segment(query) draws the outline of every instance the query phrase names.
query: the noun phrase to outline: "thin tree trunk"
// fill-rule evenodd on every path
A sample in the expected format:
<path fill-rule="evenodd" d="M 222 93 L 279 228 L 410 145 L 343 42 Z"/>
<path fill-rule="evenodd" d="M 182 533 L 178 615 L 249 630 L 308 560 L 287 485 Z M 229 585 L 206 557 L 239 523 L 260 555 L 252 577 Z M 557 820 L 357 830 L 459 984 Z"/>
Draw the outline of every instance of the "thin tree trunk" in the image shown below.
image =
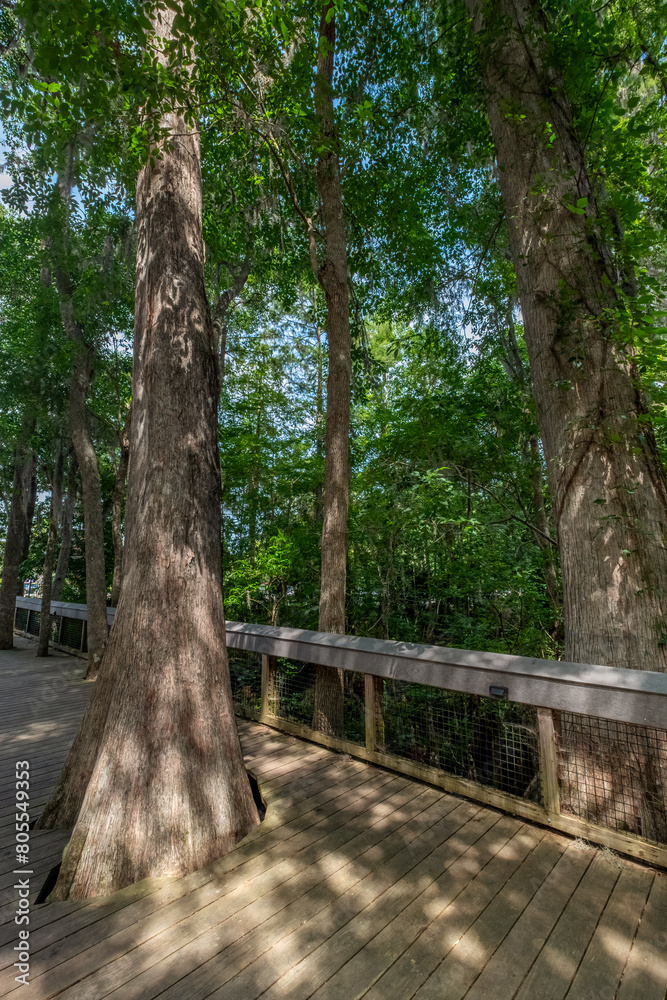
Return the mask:
<path fill-rule="evenodd" d="M 261 404 L 257 409 L 256 429 L 254 450 L 256 455 L 250 467 L 248 478 L 248 555 L 250 563 L 254 564 L 256 556 L 257 524 L 258 495 L 261 454 L 261 443 L 260 439 L 262 410 Z"/>
<path fill-rule="evenodd" d="M 529 442 L 532 463 L 531 482 L 535 523 L 539 533 L 536 537 L 537 543 L 542 553 L 544 578 L 548 597 L 554 612 L 559 613 L 561 608 L 561 598 L 553 547 L 549 542 L 546 536 L 550 536 L 550 529 L 544 501 L 542 464 L 538 435 L 532 433 Z"/>
<path fill-rule="evenodd" d="M 351 358 L 347 251 L 332 89 L 336 27 L 334 3 L 329 0 L 322 9 L 319 33 L 320 44 L 315 85 L 315 105 L 323 150 L 317 162 L 316 178 L 325 232 L 324 262 L 316 269 L 316 276 L 325 294 L 327 310 L 328 369 L 325 443 L 325 491 L 322 534 L 321 591 L 319 610 L 319 630 L 344 634 L 347 549 L 347 523 L 349 499 L 349 445 Z M 317 667 L 313 728 L 339 736 L 343 729 L 343 683 L 341 671 L 328 667 Z"/>
<path fill-rule="evenodd" d="M 69 394 L 69 423 L 72 440 L 81 476 L 84 525 L 86 585 L 88 661 L 87 678 L 96 678 L 107 639 L 106 584 L 104 549 L 104 526 L 99 468 L 86 411 L 86 399 L 91 377 L 93 348 L 85 342 L 83 332 L 73 313 L 71 281 L 61 269 L 55 269 L 56 284 L 59 292 L 61 316 L 66 333 L 77 347 Z"/>
<path fill-rule="evenodd" d="M 26 512 L 21 560 L 21 565 L 28 559 L 37 497 L 37 489 L 36 460 L 30 482 Z M 19 580 L 17 590 L 17 596 L 24 596 L 24 580 L 19 566 Z"/>
<path fill-rule="evenodd" d="M 122 579 L 122 568 L 124 548 L 122 526 L 122 506 L 125 492 L 129 455 L 129 437 L 131 425 L 132 408 L 131 406 L 121 433 L 120 448 L 120 457 L 115 476 L 112 503 L 112 532 L 114 551 L 114 567 L 110 603 L 113 608 L 117 607 Z"/>
<path fill-rule="evenodd" d="M 496 0 L 484 8 L 485 25 L 478 0 L 467 0 L 479 37 L 489 117 L 497 154 L 499 179 L 516 273 L 561 559 L 566 658 L 578 662 L 667 671 L 667 594 L 667 486 L 633 364 L 631 345 L 622 343 L 614 319 L 623 277 L 602 237 L 597 204 L 565 89 L 550 55 L 548 29 L 536 0 Z M 571 788 L 584 787 L 588 811 L 665 840 L 665 780 L 658 781 L 655 757 L 640 728 L 610 725 L 598 734 L 574 719 L 563 717 L 563 740 L 579 750 L 589 775 L 574 775 Z"/>
<path fill-rule="evenodd" d="M 219 380 L 221 385 L 224 379 L 227 336 L 228 329 L 227 316 L 230 306 L 240 293 L 248 280 L 252 264 L 250 256 L 246 255 L 235 276 L 233 275 L 232 284 L 220 294 L 212 310 L 212 317 L 216 354 L 218 361 Z"/>
<path fill-rule="evenodd" d="M 561 608 L 561 598 L 553 547 L 549 540 L 551 533 L 544 501 L 543 486 L 542 460 L 538 435 L 531 433 L 525 455 L 526 459 L 532 464 L 531 483 L 534 522 L 537 529 L 534 536 L 543 556 L 543 570 L 548 598 L 554 611 L 559 615 Z M 533 388 L 519 349 L 512 312 L 513 302 L 507 314 L 507 338 L 501 334 L 505 355 L 502 360 L 509 378 L 523 393 L 526 398 L 534 399 Z"/>
<path fill-rule="evenodd" d="M 53 572 L 56 556 L 58 532 L 62 511 L 63 463 L 62 441 L 58 441 L 57 452 L 52 479 L 48 534 L 43 571 L 43 576 L 39 638 L 38 643 L 37 656 L 42 657 L 49 655 L 50 614 L 52 595 Z"/>
<path fill-rule="evenodd" d="M 55 826 L 72 819 L 84 789 L 83 801 L 52 898 L 83 898 L 108 893 L 147 876 L 180 876 L 220 858 L 259 822 L 235 724 L 227 659 L 220 573 L 220 475 L 217 426 L 219 386 L 213 329 L 204 284 L 199 137 L 177 113 L 166 113 L 161 121 L 172 137 L 160 156 L 141 170 L 137 186 L 137 270 L 131 442 L 125 527 L 124 581 L 109 643 L 86 715 L 58 786 L 39 825 Z M 153 21 L 156 36 L 170 38 L 174 11 L 161 11 L 162 22 Z"/>
<path fill-rule="evenodd" d="M 64 587 L 71 549 L 72 537 L 72 524 L 78 489 L 76 456 L 71 453 L 70 458 L 68 477 L 68 485 L 62 509 L 61 530 L 61 539 L 57 563 L 52 586 L 52 601 L 60 601 Z"/>
<path fill-rule="evenodd" d="M 316 408 L 316 446 L 317 468 L 317 479 L 315 487 L 315 520 L 318 525 L 322 523 L 324 511 L 324 492 L 319 470 L 324 451 L 324 418 L 323 395 L 323 373 L 321 335 L 321 329 L 319 321 L 316 325 L 317 353 Z"/>
<path fill-rule="evenodd" d="M 16 598 L 19 586 L 19 571 L 23 555 L 26 535 L 29 531 L 29 508 L 33 480 L 35 476 L 36 458 L 30 439 L 35 428 L 35 419 L 26 416 L 23 421 L 15 452 L 14 471 L 8 524 L 2 571 L 2 582 L 0 588 L 0 649 L 13 649 L 13 632 Z"/>

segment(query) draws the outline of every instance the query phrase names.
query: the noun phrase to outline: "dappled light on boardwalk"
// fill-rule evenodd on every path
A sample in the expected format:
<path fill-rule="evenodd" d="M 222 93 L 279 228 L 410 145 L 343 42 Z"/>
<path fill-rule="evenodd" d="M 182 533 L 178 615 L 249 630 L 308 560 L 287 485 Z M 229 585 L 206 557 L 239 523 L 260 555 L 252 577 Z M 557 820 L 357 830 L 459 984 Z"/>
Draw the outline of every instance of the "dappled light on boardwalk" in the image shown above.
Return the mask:
<path fill-rule="evenodd" d="M 299 1000 L 446 998 L 529 1000 L 566 997 L 662 1000 L 667 982 L 667 876 L 652 869 L 415 781 L 248 721 L 239 722 L 246 764 L 257 776 L 268 807 L 264 822 L 222 860 L 180 879 L 147 879 L 103 899 L 38 905 L 33 900 L 66 843 L 66 832 L 32 832 L 30 985 L 21 996 L 46 1000 L 59 995 L 76 1000 L 187 1000 Z M 26 697 L 62 669 L 61 657 L 39 662 L 28 648 L 1 653 L 8 694 L 3 711 L 3 783 L 11 782 L 15 758 L 10 743 L 23 735 L 21 756 L 33 758 L 35 811 L 44 803 L 66 754 L 92 685 L 69 680 L 35 721 L 26 708 Z M 1 983 L 3 995 L 15 993 L 13 904 L 5 894 Z M 13 816 L 6 814 L 3 829 L 3 886 L 11 892 Z"/>

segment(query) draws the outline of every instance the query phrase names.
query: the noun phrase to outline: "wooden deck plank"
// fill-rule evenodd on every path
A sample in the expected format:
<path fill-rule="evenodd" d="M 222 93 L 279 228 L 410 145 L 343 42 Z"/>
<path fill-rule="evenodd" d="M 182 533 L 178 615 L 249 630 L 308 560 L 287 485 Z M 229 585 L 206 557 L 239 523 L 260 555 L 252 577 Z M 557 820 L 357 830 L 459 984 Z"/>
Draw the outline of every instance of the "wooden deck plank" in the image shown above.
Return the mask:
<path fill-rule="evenodd" d="M 537 890 L 531 901 L 465 996 L 467 1000 L 487 1000 L 491 996 L 496 1000 L 511 1000 L 535 960 L 590 863 L 594 852 L 580 850 L 572 843 L 564 845 L 564 853 L 542 884 L 537 886 Z"/>
<path fill-rule="evenodd" d="M 400 910 L 406 907 L 414 897 L 479 841 L 502 819 L 490 810 L 480 809 L 454 831 L 447 828 L 458 809 L 425 836 L 420 851 L 413 844 L 389 863 L 374 871 L 340 901 L 329 907 L 317 925 L 309 924 L 272 948 L 239 976 L 211 995 L 219 1000 L 245 997 L 249 1000 L 260 995 L 269 1000 L 288 996 L 294 1000 L 304 1000 L 325 982 Z M 503 816 L 501 832 L 497 837 L 501 844 L 507 840 L 506 825 L 521 825 L 519 821 Z M 491 833 L 484 843 L 487 851 L 491 851 L 495 836 Z"/>
<path fill-rule="evenodd" d="M 428 926 L 412 946 L 403 951 L 399 959 L 395 961 L 364 996 L 365 1000 L 377 1000 L 391 993 L 393 1000 L 412 997 L 418 987 L 423 984 L 451 948 L 455 947 L 476 918 L 489 902 L 494 893 L 498 878 L 503 876 L 504 868 L 494 869 L 490 863 L 475 876 L 460 897 L 455 897 Z M 492 997 L 512 996 L 517 984 L 511 991 L 507 988 L 503 969 L 500 975 L 491 977 L 488 993 L 483 986 L 479 995 L 484 1000 Z M 531 880 L 531 888 L 543 893 L 548 892 L 550 896 L 555 867 L 541 886 L 539 877 L 535 876 Z M 511 970 L 519 956 L 524 953 L 525 941 L 522 933 L 518 949 L 510 949 L 509 964 Z M 515 850 L 511 840 L 504 850 Z M 563 850 L 567 849 L 568 844 L 562 844 Z M 562 857 L 555 866 L 562 863 Z"/>
<path fill-rule="evenodd" d="M 461 936 L 454 941 L 451 950 L 415 995 L 415 1000 L 433 1000 L 438 997 L 444 1000 L 461 1000 L 495 951 L 514 925 L 535 893 L 535 886 L 542 883 L 562 855 L 564 846 L 559 839 L 548 833 L 534 848 L 521 866 L 516 869 L 507 882 L 495 895 L 472 925 Z"/>
<path fill-rule="evenodd" d="M 275 858 L 272 865 L 267 854 L 261 856 L 266 862 L 266 869 L 254 878 L 243 877 L 225 880 L 214 877 L 210 868 L 197 872 L 199 884 L 183 893 L 184 879 L 175 880 L 164 893 L 124 908 L 109 918 L 104 917 L 93 926 L 88 925 L 47 949 L 36 953 L 33 958 L 34 979 L 38 983 L 40 975 L 48 978 L 42 987 L 43 996 L 49 996 L 82 978 L 80 974 L 83 965 L 92 971 L 104 964 L 107 968 L 116 958 L 125 957 L 145 940 L 152 940 L 162 931 L 176 925 L 180 934 L 185 919 L 205 921 L 210 904 L 217 903 L 229 917 L 274 886 L 285 882 L 294 869 L 301 870 L 308 865 L 308 860 L 301 861 L 296 853 L 295 858 Z M 355 788 L 347 794 L 356 801 L 308 829 L 325 833 L 323 850 L 327 850 L 326 835 L 328 825 L 339 834 L 339 840 L 346 836 L 346 820 L 363 813 L 371 807 L 371 802 L 383 799 L 385 782 L 367 782 L 368 789 Z M 195 880 L 189 877 L 188 886 Z M 150 912 L 152 920 L 145 919 Z"/>
<path fill-rule="evenodd" d="M 658 872 L 655 876 L 641 922 L 631 950 L 617 995 L 617 1000 L 663 1000 L 667 995 L 667 876 Z"/>
<path fill-rule="evenodd" d="M 274 849 L 254 854 L 239 873 L 228 865 L 228 876 L 222 886 L 215 865 L 181 879 L 171 880 L 155 899 L 151 896 L 110 914 L 101 906 L 97 914 L 80 913 L 64 919 L 40 935 L 40 945 L 34 956 L 35 975 L 42 974 L 72 957 L 76 957 L 89 946 L 89 942 L 95 944 L 158 912 L 167 925 L 183 918 L 175 916 L 168 906 L 170 902 L 191 914 L 204 904 L 205 893 L 212 893 L 215 899 L 251 884 L 252 878 L 275 869 L 285 858 L 307 844 L 321 839 L 327 832 L 327 817 L 331 817 L 329 825 L 336 828 L 342 827 L 355 802 L 357 813 L 367 807 L 360 779 L 364 776 L 357 775 L 357 783 L 342 786 L 341 793 L 322 806 L 320 811 L 315 809 L 299 818 L 294 825 L 293 835 L 286 846 L 276 845 Z M 392 782 L 407 785 L 404 779 L 366 768 L 365 775 L 369 795 L 381 792 L 383 786 Z M 111 960 L 109 946 L 105 944 L 107 959 Z M 152 933 L 158 933 L 154 920 L 151 925 Z M 94 915 L 99 918 L 93 923 Z"/>
<path fill-rule="evenodd" d="M 507 840 L 499 848 L 497 839 L 493 852 L 485 856 L 478 848 L 467 853 L 424 891 L 416 900 L 398 914 L 325 984 L 312 995 L 319 1000 L 338 1000 L 352 994 L 356 982 L 358 992 L 374 986 L 373 992 L 383 995 L 390 987 L 392 999 L 405 995 L 410 998 L 419 984 L 416 972 L 423 982 L 444 957 L 442 935 L 451 936 L 449 947 L 462 935 L 478 914 L 499 891 L 513 872 L 536 847 L 544 835 L 543 831 L 528 827 L 506 826 Z M 400 956 L 407 958 L 402 969 L 409 974 L 402 976 L 393 965 Z M 496 839 L 504 820 L 492 829 Z"/>
<path fill-rule="evenodd" d="M 315 850 L 307 848 L 294 858 L 285 873 L 291 876 L 275 884 L 277 869 L 270 883 L 258 878 L 244 885 L 240 891 L 216 900 L 199 910 L 192 919 L 172 925 L 151 939 L 145 946 L 123 954 L 90 980 L 79 984 L 77 994 L 82 999 L 104 996 L 113 989 L 119 989 L 126 998 L 136 997 L 144 1000 L 161 992 L 166 977 L 171 981 L 232 944 L 275 914 L 281 913 L 281 925 L 284 918 L 282 912 L 289 904 L 303 896 L 311 886 L 327 881 L 327 870 L 343 864 L 349 852 L 348 841 L 354 838 L 355 831 L 363 832 L 370 815 L 379 818 L 394 814 L 402 801 L 415 793 L 410 787 L 402 789 L 374 807 L 370 802 L 363 806 L 363 814 L 341 827 Z"/>
<path fill-rule="evenodd" d="M 568 1000 L 587 1000 L 594 992 L 601 996 L 614 996 L 618 988 L 653 880 L 653 873 L 638 866 L 628 866 L 622 868 L 618 879 L 568 992 Z"/>
<path fill-rule="evenodd" d="M 446 810 L 442 803 L 420 794 L 421 804 L 400 810 L 386 822 L 364 830 L 348 847 L 345 853 L 332 854 L 322 868 L 322 879 L 316 879 L 313 888 L 305 884 L 306 892 L 298 896 L 282 910 L 249 932 L 233 947 L 222 950 L 215 947 L 215 938 L 196 941 L 196 951 L 201 960 L 194 971 L 185 975 L 192 958 L 186 955 L 186 964 L 169 970 L 161 978 L 161 989 L 168 989 L 164 996 L 179 996 L 182 989 L 193 1000 L 207 996 L 217 987 L 242 971 L 259 955 L 306 923 L 318 918 L 328 905 L 339 899 L 380 864 L 389 860 L 403 849 L 405 840 L 417 839 L 418 831 L 437 822 Z M 394 825 L 397 818 L 399 825 L 396 832 L 403 831 L 403 837 L 394 835 Z M 459 803 L 447 804 L 449 811 L 459 807 Z M 169 976 L 176 985 L 169 988 Z M 418 811 L 425 803 L 427 808 Z"/>
<path fill-rule="evenodd" d="M 603 853 L 596 851 L 587 871 L 568 902 L 555 927 L 515 996 L 515 1000 L 563 1000 L 567 993 L 600 917 L 619 875 L 619 869 L 606 858 Z"/>

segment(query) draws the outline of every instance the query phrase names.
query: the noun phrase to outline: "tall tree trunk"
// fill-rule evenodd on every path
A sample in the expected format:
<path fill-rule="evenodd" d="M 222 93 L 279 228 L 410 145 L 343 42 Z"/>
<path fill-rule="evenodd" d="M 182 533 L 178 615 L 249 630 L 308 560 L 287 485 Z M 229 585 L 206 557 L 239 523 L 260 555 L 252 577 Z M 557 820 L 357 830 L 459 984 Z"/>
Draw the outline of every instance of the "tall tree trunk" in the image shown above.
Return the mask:
<path fill-rule="evenodd" d="M 42 657 L 49 655 L 50 614 L 52 595 L 53 572 L 56 556 L 58 533 L 62 510 L 63 460 L 62 441 L 58 441 L 56 457 L 52 477 L 48 535 L 43 570 L 43 576 L 39 638 L 38 643 L 37 656 Z"/>
<path fill-rule="evenodd" d="M 117 607 L 122 579 L 122 568 L 124 548 L 122 526 L 122 507 L 125 491 L 129 457 L 129 437 L 131 425 L 132 409 L 131 405 L 126 420 L 120 436 L 120 456 L 115 475 L 112 503 L 112 532 L 114 551 L 114 568 L 110 604 L 113 608 Z"/>
<path fill-rule="evenodd" d="M 26 511 L 21 559 L 21 564 L 27 560 L 29 553 L 37 496 L 37 488 L 36 459 L 33 470 L 30 482 Z M 17 590 L 17 596 L 24 596 L 24 580 L 19 566 L 19 578 Z"/>
<path fill-rule="evenodd" d="M 554 611 L 559 615 L 561 608 L 560 591 L 553 547 L 549 540 L 551 535 L 544 499 L 542 461 L 538 435 L 531 434 L 524 454 L 527 462 L 532 465 L 531 478 L 534 523 L 537 530 L 535 534 L 536 542 L 542 553 L 545 584 L 549 601 Z M 506 335 L 502 333 L 500 325 L 498 327 L 504 350 L 503 364 L 509 378 L 522 392 L 527 402 L 534 399 L 534 391 L 519 349 L 512 312 L 515 303 L 512 303 L 507 315 L 507 328 Z"/>
<path fill-rule="evenodd" d="M 89 707 L 60 781 L 40 825 L 54 826 L 72 817 L 87 774 L 92 772 L 52 898 L 83 898 L 107 893 L 148 876 L 179 876 L 220 858 L 259 821 L 244 763 L 234 717 L 227 658 L 220 572 L 220 476 L 217 424 L 219 386 L 213 330 L 204 284 L 199 135 L 177 113 L 165 113 L 161 122 L 171 135 L 160 156 L 143 168 L 138 178 L 136 219 L 138 228 L 132 421 L 125 533 L 124 579 L 114 625 Z M 153 29 L 159 38 L 169 39 L 175 12 L 163 10 Z"/>
<path fill-rule="evenodd" d="M 228 327 L 227 318 L 230 305 L 239 295 L 248 280 L 252 264 L 251 256 L 246 255 L 236 274 L 232 275 L 232 284 L 218 296 L 212 311 L 212 319 L 216 354 L 218 361 L 219 380 L 221 385 L 224 379 L 227 336 Z"/>
<path fill-rule="evenodd" d="M 316 325 L 317 353 L 316 363 L 317 367 L 316 394 L 316 446 L 317 468 L 317 479 L 315 487 L 315 520 L 318 525 L 323 522 L 324 504 L 323 506 L 324 494 L 323 485 L 319 471 L 321 460 L 324 454 L 324 418 L 323 395 L 323 373 L 321 335 L 321 328 L 318 321 Z"/>
<path fill-rule="evenodd" d="M 498 158 L 499 177 L 518 282 L 526 338 L 560 550 L 564 592 L 566 658 L 579 662 L 600 663 L 642 669 L 667 670 L 667 647 L 660 640 L 667 612 L 663 583 L 667 576 L 667 487 L 653 437 L 642 403 L 629 347 L 620 343 L 607 311 L 614 308 L 619 277 L 599 232 L 597 205 L 587 171 L 584 149 L 577 137 L 564 87 L 546 57 L 547 35 L 535 0 L 497 0 L 490 6 L 498 20 L 485 35 L 483 54 L 489 116 Z M 586 198 L 585 215 L 576 214 L 569 207 Z M 472 9 L 478 0 L 467 0 Z"/>
<path fill-rule="evenodd" d="M 530 456 L 532 463 L 531 482 L 535 523 L 539 533 L 535 536 L 543 558 L 543 569 L 547 594 L 554 612 L 559 613 L 561 608 L 560 592 L 554 550 L 548 539 L 550 532 L 549 524 L 544 499 L 542 461 L 538 436 L 532 433 L 529 440 Z"/>
<path fill-rule="evenodd" d="M 104 551 L 104 525 L 99 468 L 86 411 L 86 400 L 92 372 L 93 347 L 85 342 L 83 331 L 74 316 L 72 301 L 72 286 L 68 275 L 56 267 L 55 274 L 60 300 L 60 311 L 66 333 L 77 347 L 69 394 L 69 427 L 81 477 L 84 526 L 86 585 L 88 659 L 87 678 L 96 677 L 107 640 L 106 583 Z"/>
<path fill-rule="evenodd" d="M 62 508 L 61 529 L 61 539 L 57 562 L 52 585 L 52 601 L 60 601 L 64 587 L 71 549 L 73 516 L 78 490 L 77 474 L 78 468 L 75 455 L 71 453 L 69 465 L 67 490 Z"/>
<path fill-rule="evenodd" d="M 23 556 L 26 532 L 29 532 L 29 509 L 33 480 L 35 476 L 36 458 L 30 439 L 35 428 L 35 418 L 24 417 L 15 452 L 13 483 L 2 571 L 2 582 L 0 588 L 0 649 L 13 649 L 13 629 L 16 599 L 19 586 L 19 570 Z"/>
<path fill-rule="evenodd" d="M 479 40 L 490 123 L 497 153 L 499 179 L 516 273 L 561 559 L 566 658 L 577 662 L 666 671 L 667 593 L 667 486 L 632 361 L 632 347 L 622 342 L 613 320 L 622 278 L 602 237 L 597 204 L 565 89 L 551 58 L 547 25 L 536 0 L 496 0 L 484 8 L 484 24 L 479 0 L 467 0 Z M 564 738 L 589 756 L 589 775 L 578 779 L 591 809 L 637 829 L 649 836 L 667 836 L 664 813 L 665 787 L 655 776 L 654 760 L 641 731 L 619 725 L 608 735 L 591 736 L 564 717 Z M 585 205 L 584 215 L 571 210 Z"/>
<path fill-rule="evenodd" d="M 332 88 L 336 27 L 334 2 L 328 0 L 322 9 L 319 33 L 320 41 L 315 88 L 315 105 L 323 151 L 317 161 L 316 178 L 325 232 L 324 262 L 316 268 L 316 276 L 325 294 L 327 310 L 328 369 L 325 443 L 325 487 L 321 555 L 321 592 L 319 610 L 319 630 L 327 632 L 345 633 L 345 611 L 348 507 L 349 503 L 349 445 L 351 358 L 347 250 Z M 335 735 L 341 734 L 343 727 L 343 672 L 329 667 L 317 667 L 313 728 Z"/>

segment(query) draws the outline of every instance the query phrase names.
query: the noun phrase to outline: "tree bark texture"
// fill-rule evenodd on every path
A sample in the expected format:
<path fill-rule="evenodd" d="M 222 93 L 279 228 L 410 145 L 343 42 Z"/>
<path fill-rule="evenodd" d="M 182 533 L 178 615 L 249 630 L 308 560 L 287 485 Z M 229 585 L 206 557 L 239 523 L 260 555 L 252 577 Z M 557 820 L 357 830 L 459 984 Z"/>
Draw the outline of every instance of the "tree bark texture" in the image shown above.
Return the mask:
<path fill-rule="evenodd" d="M 120 436 L 120 456 L 114 479 L 114 488 L 112 500 L 112 534 L 114 550 L 114 567 L 110 603 L 113 608 L 117 607 L 122 579 L 122 568 L 124 547 L 122 525 L 122 507 L 125 496 L 126 482 L 129 458 L 129 437 L 131 425 L 132 408 L 130 407 L 125 423 Z"/>
<path fill-rule="evenodd" d="M 62 507 L 61 530 L 61 538 L 57 562 L 52 585 L 52 601 L 60 601 L 64 587 L 71 549 L 73 516 L 78 490 L 77 474 L 78 468 L 75 455 L 71 453 L 69 465 L 67 490 Z"/>
<path fill-rule="evenodd" d="M 82 898 L 108 893 L 148 876 L 178 876 L 206 865 L 228 851 L 260 821 L 243 761 L 234 716 L 227 659 L 220 573 L 220 477 L 217 428 L 219 388 L 212 323 L 204 286 L 199 138 L 179 115 L 167 112 L 162 119 L 171 136 L 159 159 L 143 168 L 137 182 L 137 262 L 132 422 L 125 527 L 124 579 L 115 619 L 97 684 L 66 769 L 80 789 L 79 771 L 93 768 L 52 898 Z M 61 809 L 55 801 L 49 812 L 49 825 L 75 811 L 75 797 L 60 782 Z M 157 38 L 169 38 L 174 11 L 162 11 L 162 23 L 153 22 Z M 101 732 L 99 751 L 95 751 L 96 733 Z"/>
<path fill-rule="evenodd" d="M 13 633 L 16 597 L 18 592 L 20 567 L 23 557 L 25 536 L 29 529 L 29 508 L 33 481 L 35 477 L 36 459 L 30 439 L 35 427 L 35 420 L 30 417 L 24 417 L 15 452 L 13 482 L 0 590 L 0 649 L 13 649 Z"/>
<path fill-rule="evenodd" d="M 104 550 L 104 521 L 102 507 L 99 467 L 87 415 L 86 400 L 92 372 L 93 347 L 85 342 L 83 331 L 74 316 L 71 281 L 67 274 L 56 268 L 55 274 L 60 300 L 60 311 L 66 334 L 77 346 L 69 394 L 69 427 L 81 478 L 84 525 L 86 584 L 88 663 L 87 678 L 96 678 L 107 640 L 106 585 Z"/>
<path fill-rule="evenodd" d="M 596 200 L 565 88 L 548 55 L 548 29 L 536 0 L 494 0 L 482 9 L 477 0 L 468 0 L 481 56 L 489 117 L 497 154 L 498 172 L 516 273 L 561 560 L 566 659 L 578 662 L 667 671 L 667 592 L 667 487 L 633 365 L 631 346 L 624 343 L 614 315 L 623 278 L 602 235 Z M 650 747 L 642 730 L 620 725 L 595 730 L 574 717 L 561 717 L 564 746 L 576 751 L 586 766 L 570 774 L 570 791 L 577 810 L 611 818 L 614 824 L 665 839 L 665 780 L 658 778 L 656 747 Z M 571 210 L 586 205 L 583 215 Z"/>
<path fill-rule="evenodd" d="M 351 358 L 347 249 L 332 87 L 333 79 L 336 25 L 334 4 L 327 1 L 322 10 L 320 25 L 320 44 L 315 85 L 315 106 L 323 149 L 316 166 L 316 181 L 321 204 L 325 235 L 324 262 L 316 268 L 316 276 L 325 294 L 327 313 L 328 368 L 325 440 L 325 488 L 321 550 L 321 590 L 319 610 L 319 630 L 344 634 L 347 549 L 347 524 L 349 500 L 349 445 Z M 333 668 L 317 667 L 313 728 L 339 736 L 343 728 L 343 673 Z"/>
<path fill-rule="evenodd" d="M 59 441 L 52 477 L 48 532 L 47 543 L 43 568 L 43 576 L 40 621 L 40 629 L 38 643 L 37 656 L 42 657 L 49 655 L 49 639 L 51 619 L 50 613 L 52 596 L 53 570 L 56 559 L 58 533 L 62 512 L 63 462 L 62 441 Z"/>

